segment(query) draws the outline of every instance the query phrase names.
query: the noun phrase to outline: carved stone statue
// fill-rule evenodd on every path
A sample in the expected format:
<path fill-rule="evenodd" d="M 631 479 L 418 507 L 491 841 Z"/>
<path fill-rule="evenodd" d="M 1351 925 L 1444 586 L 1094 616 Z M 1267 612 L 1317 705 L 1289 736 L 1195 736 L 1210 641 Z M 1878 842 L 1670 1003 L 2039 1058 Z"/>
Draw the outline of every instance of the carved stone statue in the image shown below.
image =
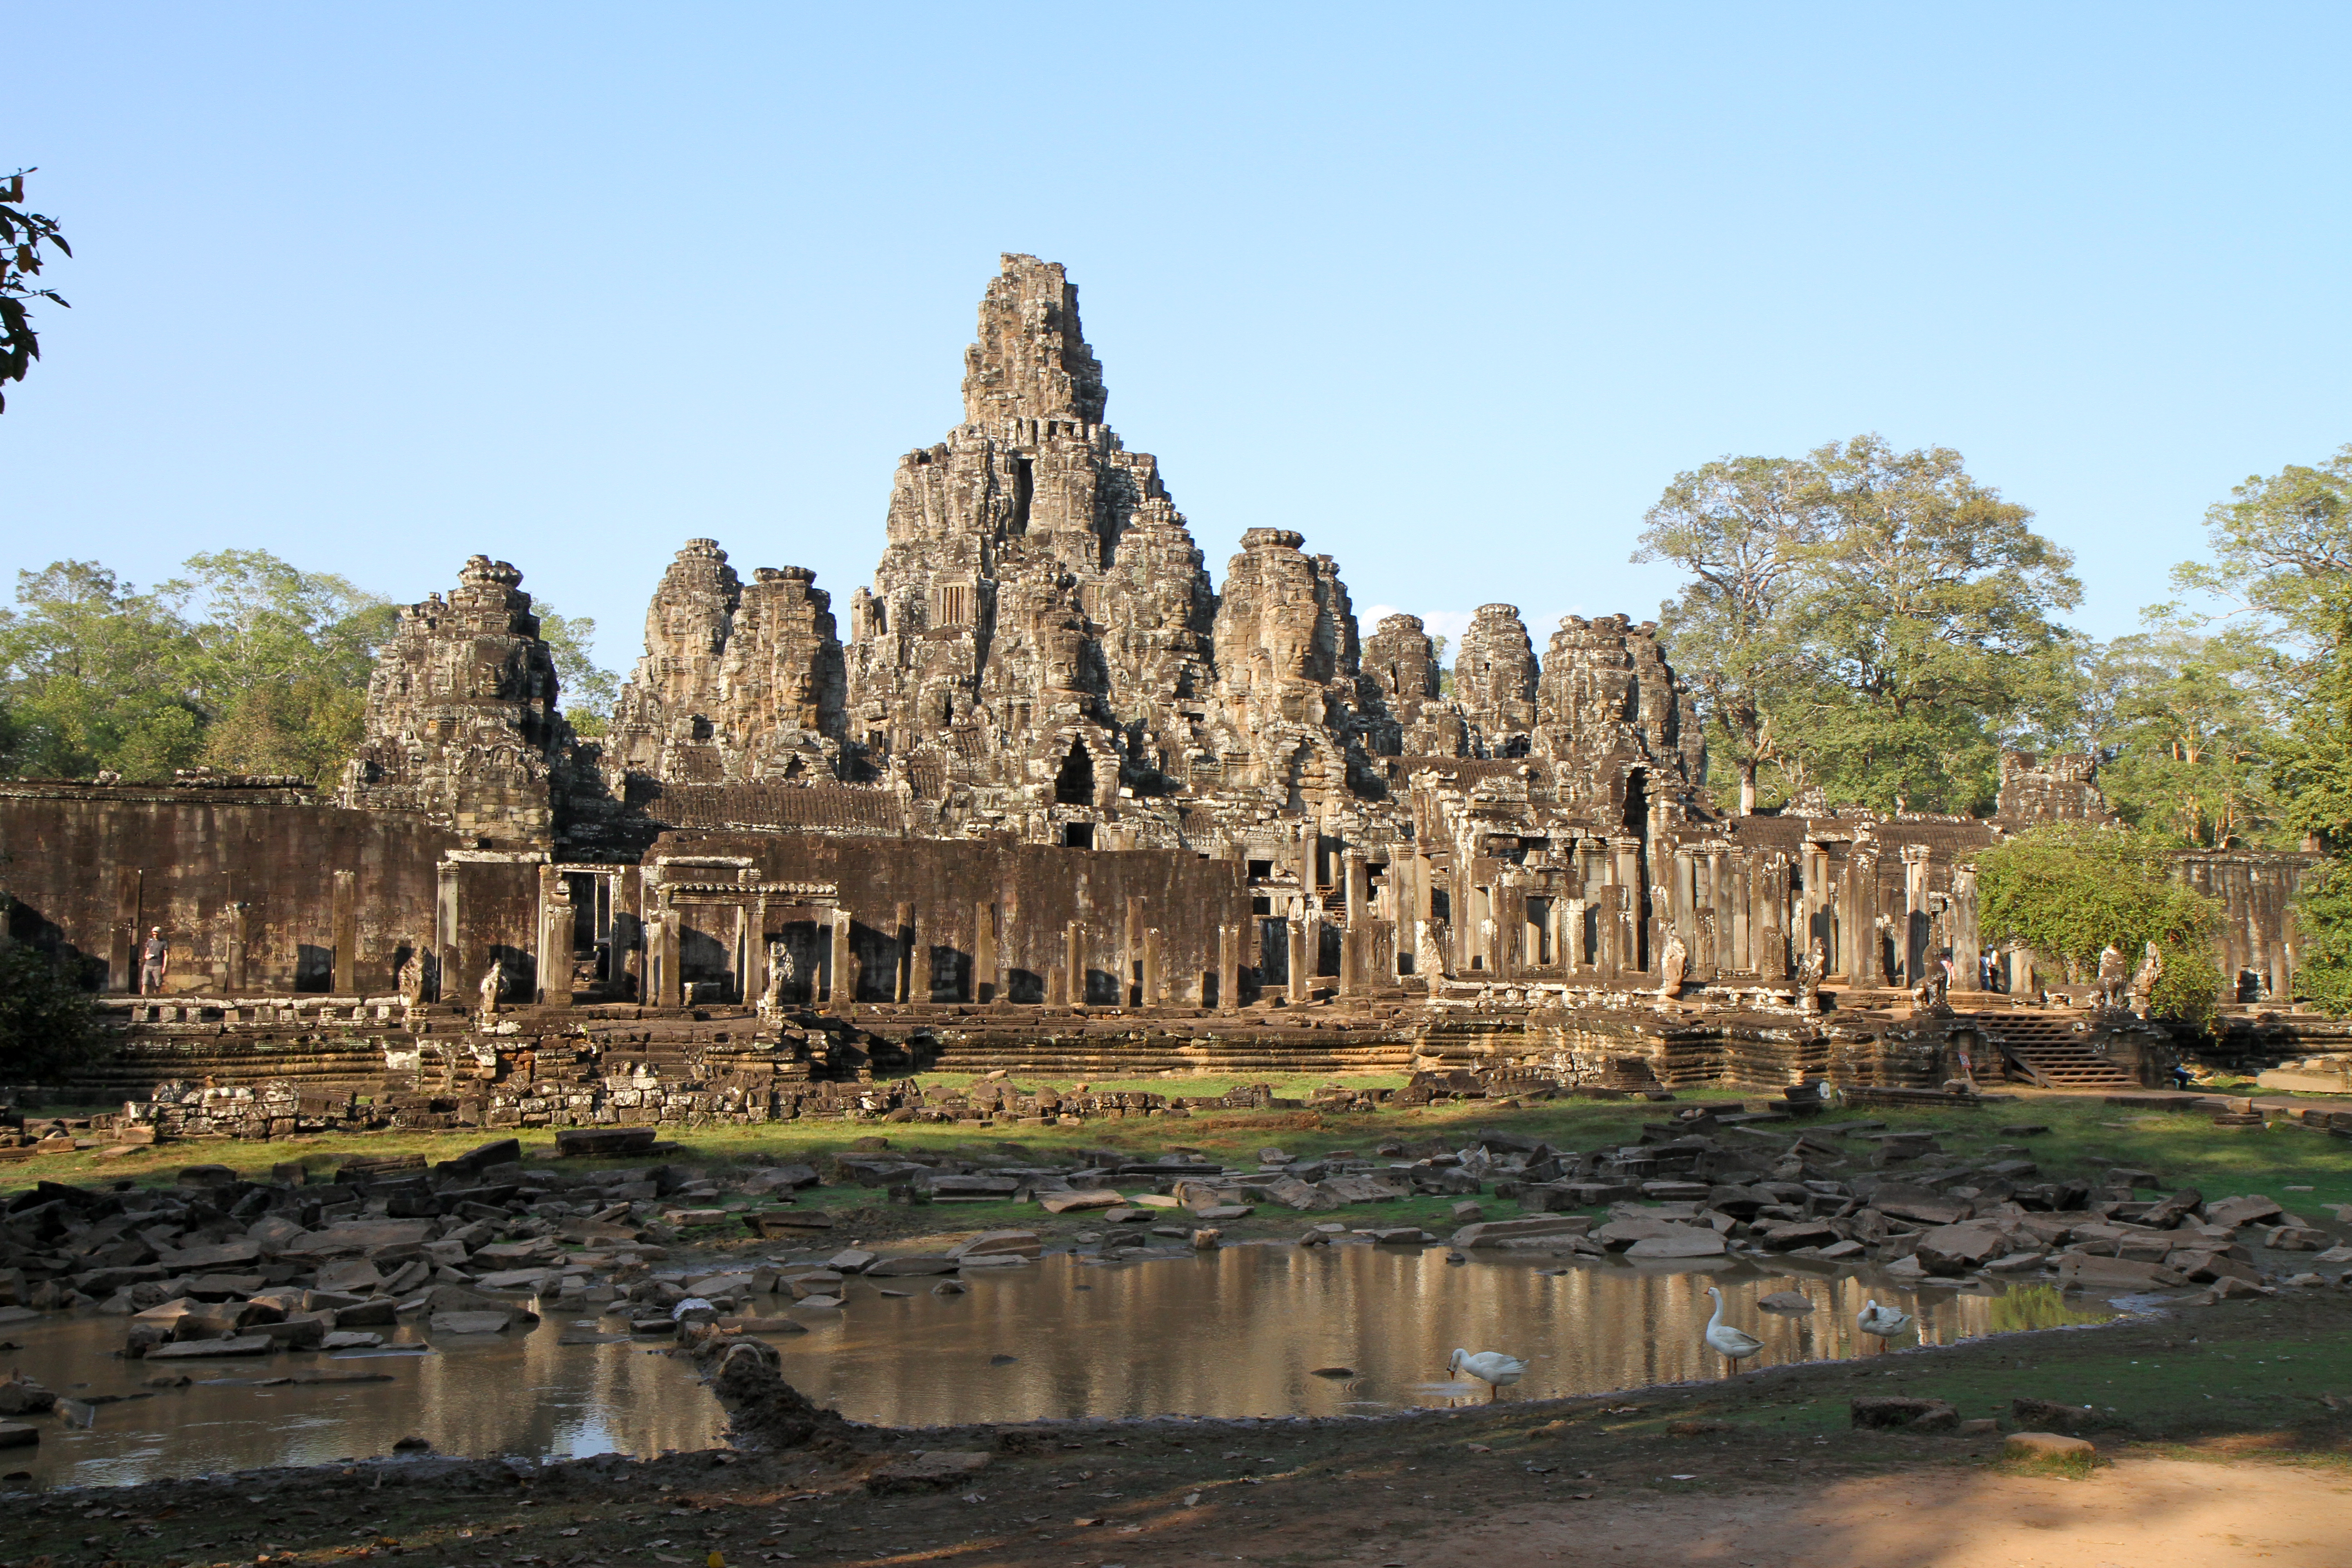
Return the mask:
<path fill-rule="evenodd" d="M 1820 1009 L 1820 989 L 1826 972 L 1826 957 L 1823 943 L 1816 939 L 1798 963 L 1793 979 L 1801 1008 L 1807 1013 L 1818 1013 Z"/>
<path fill-rule="evenodd" d="M 405 1012 L 414 1013 L 423 1001 L 425 955 L 422 946 L 413 947 L 408 957 L 400 967 L 396 979 L 396 989 Z"/>
<path fill-rule="evenodd" d="M 791 970 L 790 951 L 786 943 L 771 942 L 768 945 L 767 976 L 762 994 L 758 1003 L 758 1011 L 762 1017 L 772 1018 L 782 1012 L 782 998 Z"/>
<path fill-rule="evenodd" d="M 2099 959 L 2096 981 L 2097 1003 L 2103 1008 L 2114 1009 L 2123 1005 L 2127 976 L 2126 962 L 2122 952 L 2111 942 L 2103 951 Z"/>
<path fill-rule="evenodd" d="M 485 970 L 478 985 L 480 1016 L 486 1024 L 495 1021 L 504 981 L 503 966 L 494 960 Z"/>
<path fill-rule="evenodd" d="M 2153 941 L 2145 943 L 2142 961 L 2129 982 L 2129 992 L 2132 1011 L 2145 1017 L 2149 1010 L 2153 990 L 2164 973 L 2165 967 L 2164 959 Z"/>
<path fill-rule="evenodd" d="M 1660 958 L 1660 982 L 1657 994 L 1660 998 L 1670 1000 L 1678 995 L 1687 970 L 1689 953 L 1678 931 L 1670 933 Z"/>

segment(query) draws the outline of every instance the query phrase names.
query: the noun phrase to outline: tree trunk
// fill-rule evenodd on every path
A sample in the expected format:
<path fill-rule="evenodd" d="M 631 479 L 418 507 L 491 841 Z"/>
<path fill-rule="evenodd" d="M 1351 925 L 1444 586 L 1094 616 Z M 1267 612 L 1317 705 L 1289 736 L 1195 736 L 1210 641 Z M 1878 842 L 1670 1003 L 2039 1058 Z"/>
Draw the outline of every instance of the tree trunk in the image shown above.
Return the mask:
<path fill-rule="evenodd" d="M 1744 760 L 1739 764 L 1740 777 L 1738 816 L 1743 816 L 1753 815 L 1756 807 L 1757 787 L 1756 782 L 1757 763 L 1752 760 Z"/>

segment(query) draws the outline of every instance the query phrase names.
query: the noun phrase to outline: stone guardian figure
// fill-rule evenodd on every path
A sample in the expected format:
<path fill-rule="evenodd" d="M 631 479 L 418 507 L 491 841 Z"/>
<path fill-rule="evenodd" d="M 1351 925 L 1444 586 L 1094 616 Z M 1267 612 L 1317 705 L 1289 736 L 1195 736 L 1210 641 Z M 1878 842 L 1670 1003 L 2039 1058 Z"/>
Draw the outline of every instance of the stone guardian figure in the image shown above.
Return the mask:
<path fill-rule="evenodd" d="M 1660 958 L 1660 983 L 1656 994 L 1662 1000 L 1672 1000 L 1679 994 L 1688 967 L 1688 952 L 1680 932 L 1671 931 Z"/>
<path fill-rule="evenodd" d="M 2097 1005 L 2104 1009 L 2116 1009 L 2123 1005 L 2127 976 L 2126 962 L 2119 949 L 2112 942 L 2104 948 L 2099 959 L 2096 980 Z"/>
<path fill-rule="evenodd" d="M 2142 960 L 2128 986 L 2132 1011 L 2143 1017 L 2148 1016 L 2154 989 L 2165 971 L 2164 960 L 2156 944 L 2151 941 L 2145 943 Z"/>
<path fill-rule="evenodd" d="M 485 1028 L 494 1026 L 497 1018 L 499 998 L 504 981 L 502 966 L 495 960 L 485 970 L 478 985 L 480 1021 Z"/>
<path fill-rule="evenodd" d="M 425 954 L 421 946 L 414 946 L 396 976 L 396 988 L 405 1015 L 413 1015 L 423 1002 Z"/>
<path fill-rule="evenodd" d="M 1826 972 L 1825 950 L 1822 942 L 1817 939 L 1810 946 L 1799 963 L 1793 979 L 1801 1010 L 1808 1015 L 1821 1012 L 1820 989 Z"/>

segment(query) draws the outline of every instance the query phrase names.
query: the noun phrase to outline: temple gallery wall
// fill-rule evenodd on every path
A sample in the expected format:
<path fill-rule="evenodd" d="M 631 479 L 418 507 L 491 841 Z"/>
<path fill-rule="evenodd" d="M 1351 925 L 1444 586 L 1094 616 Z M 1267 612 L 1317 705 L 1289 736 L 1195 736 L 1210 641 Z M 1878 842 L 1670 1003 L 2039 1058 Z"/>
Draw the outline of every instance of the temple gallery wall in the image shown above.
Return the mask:
<path fill-rule="evenodd" d="M 1449 696 L 1423 624 L 1396 615 L 1362 632 L 1337 562 L 1302 530 L 1246 531 L 1218 589 L 1156 465 L 1106 424 L 1106 385 L 1061 266 L 1009 255 L 987 288 L 964 366 L 964 422 L 898 461 L 877 569 L 841 610 L 803 567 L 738 568 L 717 540 L 688 538 L 650 593 L 644 647 L 603 738 L 574 736 L 520 571 L 487 555 L 465 562 L 451 590 L 406 608 L 371 681 L 362 749 L 331 789 L 203 774 L 162 784 L 0 783 L 7 938 L 79 957 L 132 1036 L 117 1075 L 243 1082 L 302 1072 L 415 1084 L 416 1039 L 472 1030 L 482 1080 L 530 1079 L 550 1050 L 598 1053 L 617 1022 L 678 1021 L 672 1075 L 709 1074 L 718 1036 L 814 1070 L 904 1049 L 915 1060 L 1196 1066 L 1238 1039 L 1264 1063 L 1471 1062 L 1579 1076 L 1933 1083 L 2024 1055 L 1991 1020 L 2036 985 L 2024 955 L 1984 953 L 1969 857 L 2037 821 L 2105 816 L 2085 758 L 2010 756 L 1990 820 L 1806 810 L 1733 816 L 1704 788 L 1700 731 L 1651 624 L 1569 616 L 1538 641 L 1509 604 L 1483 605 L 1460 644 Z M 2227 1002 L 2254 1009 L 2289 992 L 2296 958 L 2287 908 L 2304 857 L 2212 852 L 2183 857 L 2182 874 L 2223 904 Z M 2110 1018 L 2094 1029 L 2122 1079 L 2151 1072 L 2162 1031 Z M 142 991 L 137 955 L 155 927 L 172 953 L 162 987 Z M 854 1028 L 813 1045 L 811 1010 Z"/>

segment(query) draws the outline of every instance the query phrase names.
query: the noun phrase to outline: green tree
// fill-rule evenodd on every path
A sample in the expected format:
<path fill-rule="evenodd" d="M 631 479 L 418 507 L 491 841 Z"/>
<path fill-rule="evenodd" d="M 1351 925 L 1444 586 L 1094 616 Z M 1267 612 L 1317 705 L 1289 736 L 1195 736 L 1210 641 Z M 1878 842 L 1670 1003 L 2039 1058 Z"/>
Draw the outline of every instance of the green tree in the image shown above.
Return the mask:
<path fill-rule="evenodd" d="M 63 1076 L 100 1057 L 111 1040 L 99 1025 L 91 995 L 67 964 L 31 946 L 0 945 L 0 1082 L 40 1082 Z"/>
<path fill-rule="evenodd" d="M 2165 968 L 2150 1000 L 2153 1012 L 2194 1022 L 2210 1014 L 2224 978 L 2212 953 L 2212 937 L 2221 918 L 2219 909 L 2176 877 L 2174 845 L 2158 836 L 2081 823 L 2047 824 L 1977 853 L 1981 930 L 1992 941 L 2021 942 L 2064 968 L 2071 982 L 2095 978 L 2102 950 L 2113 943 L 2137 969 L 2146 942 L 2155 942 Z"/>
<path fill-rule="evenodd" d="M 605 734 L 620 683 L 617 674 L 596 664 L 593 649 L 597 623 L 590 616 L 566 617 L 543 602 L 535 606 L 542 639 L 548 644 L 557 674 L 564 717 L 577 734 L 592 738 Z"/>
<path fill-rule="evenodd" d="M 2067 718 L 2074 644 L 2052 614 L 2080 602 L 2069 552 L 2031 530 L 2032 512 L 1969 476 L 1958 453 L 1941 447 L 1898 453 L 1877 436 L 1863 436 L 1810 455 L 1821 536 L 1802 551 L 1802 586 L 1790 605 L 1792 634 L 1811 687 L 1791 705 L 1785 742 L 1834 804 L 1967 812 L 1990 809 L 2001 746 Z"/>
<path fill-rule="evenodd" d="M 1633 562 L 1668 561 L 1690 575 L 1678 595 L 1662 605 L 1661 624 L 1672 658 L 1696 695 L 1709 734 L 1709 756 L 1727 758 L 1738 776 L 1738 814 L 1750 815 L 1759 804 L 1759 772 L 1784 758 L 1779 719 L 1805 686 L 1807 677 L 1788 611 L 1804 585 L 1809 552 L 1821 541 L 1817 475 L 1811 464 L 1785 458 L 1727 458 L 1676 476 L 1647 514 Z"/>
<path fill-rule="evenodd" d="M 0 695 L 7 710 L 5 769 L 19 776 L 83 776 L 109 769 L 133 779 L 168 778 L 174 769 L 193 764 L 201 751 L 204 714 L 188 695 L 180 668 L 190 649 L 190 630 L 170 596 L 138 590 L 96 562 L 63 561 L 39 572 L 19 572 L 16 609 L 0 610 Z"/>
<path fill-rule="evenodd" d="M 43 247 L 53 245 L 60 255 L 70 257 L 72 252 L 55 220 L 25 207 L 25 175 L 37 171 L 26 168 L 0 182 L 0 384 L 22 381 L 40 351 L 26 301 L 39 298 L 67 309 L 68 303 L 54 290 L 33 283 L 44 268 Z M 0 411 L 5 411 L 5 398 L 0 395 Z"/>
<path fill-rule="evenodd" d="M 297 775 L 312 784 L 331 777 L 360 740 L 366 687 L 378 651 L 396 624 L 395 608 L 336 574 L 304 572 L 267 552 L 230 550 L 193 555 L 184 565 L 189 574 L 157 590 L 195 611 L 190 621 L 190 646 L 179 667 L 191 700 L 208 718 L 203 761 L 226 772 Z"/>
<path fill-rule="evenodd" d="M 2246 627 L 2231 627 L 2208 636 L 2176 606 L 2166 605 L 2144 613 L 2147 629 L 2090 649 L 2084 662 L 2088 744 L 2099 760 L 2101 790 L 2122 820 L 2191 847 L 2220 847 L 2234 843 L 2285 847 L 2293 837 L 2284 826 L 2271 772 L 2280 744 L 2273 689 L 2277 656 Z"/>

